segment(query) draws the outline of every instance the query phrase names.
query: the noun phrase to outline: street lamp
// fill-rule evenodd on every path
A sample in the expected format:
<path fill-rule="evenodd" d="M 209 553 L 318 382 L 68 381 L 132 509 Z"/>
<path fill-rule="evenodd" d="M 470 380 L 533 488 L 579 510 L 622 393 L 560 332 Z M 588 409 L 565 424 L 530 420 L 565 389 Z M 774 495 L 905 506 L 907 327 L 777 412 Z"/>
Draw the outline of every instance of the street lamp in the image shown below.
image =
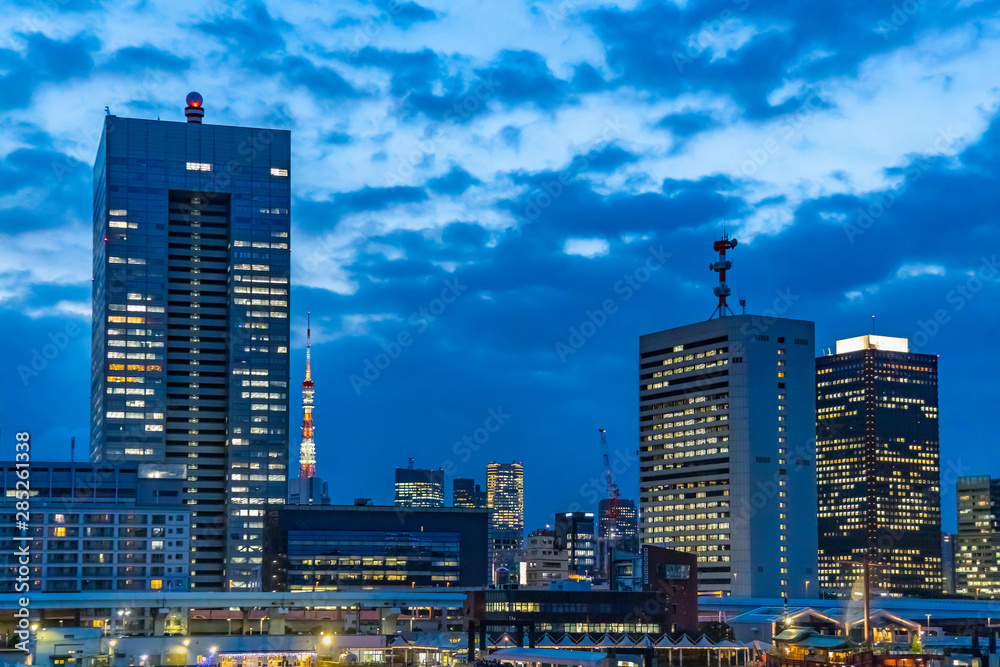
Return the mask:
<path fill-rule="evenodd" d="M 811 580 L 805 580 L 805 589 L 806 597 L 808 597 L 808 588 L 810 581 Z"/>

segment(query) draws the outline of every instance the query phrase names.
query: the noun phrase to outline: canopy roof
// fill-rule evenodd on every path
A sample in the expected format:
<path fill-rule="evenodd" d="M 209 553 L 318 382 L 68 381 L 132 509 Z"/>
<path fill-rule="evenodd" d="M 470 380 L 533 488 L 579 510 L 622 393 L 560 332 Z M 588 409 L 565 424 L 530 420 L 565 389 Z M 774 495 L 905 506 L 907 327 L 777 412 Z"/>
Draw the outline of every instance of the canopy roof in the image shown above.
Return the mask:
<path fill-rule="evenodd" d="M 552 649 L 507 648 L 498 650 L 490 654 L 490 659 L 505 662 L 530 662 L 541 663 L 571 667 L 597 667 L 607 660 L 607 654 L 600 652 L 566 650 L 562 649 Z"/>

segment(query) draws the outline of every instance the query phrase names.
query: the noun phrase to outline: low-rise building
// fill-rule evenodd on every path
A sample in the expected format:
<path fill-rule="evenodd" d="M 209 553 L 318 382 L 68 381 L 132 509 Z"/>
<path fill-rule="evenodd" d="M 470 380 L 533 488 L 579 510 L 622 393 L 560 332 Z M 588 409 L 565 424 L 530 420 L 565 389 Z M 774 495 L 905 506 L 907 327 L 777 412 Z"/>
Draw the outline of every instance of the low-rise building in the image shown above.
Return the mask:
<path fill-rule="evenodd" d="M 186 590 L 189 585 L 191 514 L 182 502 L 182 490 L 186 477 L 186 466 L 174 464 L 136 464 L 115 466 L 104 463 L 31 462 L 27 477 L 15 463 L 0 463 L 0 482 L 3 486 L 0 511 L 2 545 L 0 551 L 0 594 L 17 592 L 21 534 L 30 536 L 27 546 L 30 556 L 30 590 L 42 592 Z M 16 519 L 27 503 L 26 531 L 22 532 Z M 27 501 L 22 491 L 28 489 Z"/>
<path fill-rule="evenodd" d="M 331 590 L 353 586 L 485 586 L 488 545 L 488 510 L 460 508 L 426 508 L 362 505 L 299 506 L 270 507 L 265 516 L 265 552 L 263 576 L 266 591 L 297 591 Z"/>
<path fill-rule="evenodd" d="M 549 529 L 538 529 L 529 534 L 527 541 L 526 556 L 526 579 L 525 586 L 531 588 L 547 588 L 555 581 L 566 579 L 569 575 L 568 557 L 566 553 L 555 546 L 555 532 Z"/>

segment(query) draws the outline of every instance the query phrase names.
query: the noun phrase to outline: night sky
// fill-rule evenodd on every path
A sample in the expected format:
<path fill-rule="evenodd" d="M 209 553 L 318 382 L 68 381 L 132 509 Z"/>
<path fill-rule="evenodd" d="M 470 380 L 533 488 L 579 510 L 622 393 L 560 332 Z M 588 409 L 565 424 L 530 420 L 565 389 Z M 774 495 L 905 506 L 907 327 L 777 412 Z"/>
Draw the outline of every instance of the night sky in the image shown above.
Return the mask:
<path fill-rule="evenodd" d="M 414 456 L 418 467 L 444 467 L 450 476 L 484 477 L 489 460 L 524 462 L 528 531 L 550 522 L 555 511 L 594 510 L 604 488 L 598 428 L 606 428 L 624 496 L 637 496 L 637 345 L 642 334 L 709 318 L 714 306 L 711 244 L 725 228 L 739 240 L 729 284 L 751 312 L 816 321 L 817 354 L 844 338 L 871 332 L 910 338 L 912 350 L 940 355 L 940 424 L 945 528 L 954 529 L 954 480 L 959 474 L 998 474 L 997 396 L 1000 277 L 1000 22 L 997 1 L 949 0 L 591 2 L 586 0 L 403 3 L 99 2 L 5 2 L 0 31 L 0 459 L 13 458 L 15 430 L 32 430 L 35 459 L 68 459 L 70 436 L 77 438 L 77 461 L 86 457 L 89 428 L 92 168 L 106 105 L 117 116 L 183 121 L 184 95 L 195 89 L 205 97 L 206 123 L 284 128 L 292 131 L 292 459 L 297 458 L 307 310 L 312 312 L 318 470 L 338 503 L 364 495 L 391 504 L 393 471 Z"/>

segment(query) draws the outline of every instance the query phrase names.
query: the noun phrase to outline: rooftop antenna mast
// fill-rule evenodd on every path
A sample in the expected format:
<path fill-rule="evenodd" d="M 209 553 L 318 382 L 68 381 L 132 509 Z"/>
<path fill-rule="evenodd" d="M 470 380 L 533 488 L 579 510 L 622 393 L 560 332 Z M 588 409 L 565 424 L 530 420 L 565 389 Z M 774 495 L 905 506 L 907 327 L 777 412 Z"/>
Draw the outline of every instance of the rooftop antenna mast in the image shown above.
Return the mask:
<path fill-rule="evenodd" d="M 730 239 L 728 232 L 724 231 L 722 238 L 714 242 L 713 249 L 719 253 L 718 259 L 708 267 L 719 274 L 719 284 L 713 288 L 713 293 L 719 300 L 717 307 L 709 319 L 714 319 L 717 314 L 720 318 L 728 315 L 734 316 L 732 309 L 728 306 L 727 297 L 731 294 L 731 290 L 726 282 L 726 272 L 733 266 L 726 256 L 726 251 L 736 247 L 738 241 L 734 238 Z"/>

